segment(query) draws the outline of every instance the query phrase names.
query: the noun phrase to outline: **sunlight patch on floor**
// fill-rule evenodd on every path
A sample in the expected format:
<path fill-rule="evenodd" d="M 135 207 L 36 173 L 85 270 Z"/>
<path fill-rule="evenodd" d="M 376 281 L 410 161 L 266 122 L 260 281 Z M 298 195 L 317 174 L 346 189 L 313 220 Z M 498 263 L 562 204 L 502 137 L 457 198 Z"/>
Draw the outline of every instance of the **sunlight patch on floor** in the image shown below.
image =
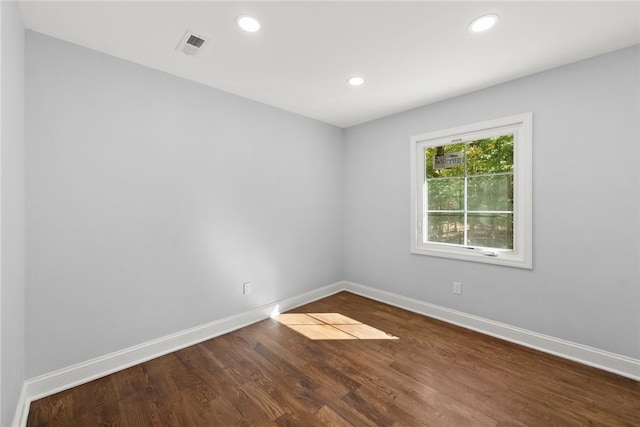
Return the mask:
<path fill-rule="evenodd" d="M 385 332 L 338 313 L 285 313 L 274 317 L 278 322 L 313 340 L 349 340 L 364 339 L 368 340 L 377 339 L 391 340 L 399 338 Z"/>

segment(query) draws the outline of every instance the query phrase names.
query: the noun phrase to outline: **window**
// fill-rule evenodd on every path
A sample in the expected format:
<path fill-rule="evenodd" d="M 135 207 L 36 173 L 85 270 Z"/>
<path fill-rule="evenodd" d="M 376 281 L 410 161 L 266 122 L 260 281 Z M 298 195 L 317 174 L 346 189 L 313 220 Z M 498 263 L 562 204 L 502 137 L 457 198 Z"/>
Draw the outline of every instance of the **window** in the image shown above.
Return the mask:
<path fill-rule="evenodd" d="M 532 114 L 529 113 L 451 129 L 413 136 L 411 142 L 411 249 L 413 253 L 532 269 L 532 182 L 531 178 L 532 160 Z"/>

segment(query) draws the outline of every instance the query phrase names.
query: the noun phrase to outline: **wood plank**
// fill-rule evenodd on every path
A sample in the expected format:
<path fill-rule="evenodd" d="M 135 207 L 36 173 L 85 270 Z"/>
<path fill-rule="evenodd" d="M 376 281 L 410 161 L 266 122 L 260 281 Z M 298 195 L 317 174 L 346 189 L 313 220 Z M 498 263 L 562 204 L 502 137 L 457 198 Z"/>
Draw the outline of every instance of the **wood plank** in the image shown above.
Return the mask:
<path fill-rule="evenodd" d="M 387 339 L 391 339 L 393 340 L 398 338 L 392 335 L 368 325 L 364 324 L 337 324 L 332 326 L 353 336 L 359 339 L 368 340 Z"/>
<path fill-rule="evenodd" d="M 305 313 L 285 313 L 281 314 L 277 317 L 277 321 L 283 324 L 288 325 L 312 325 L 316 324 L 321 325 L 325 323 L 321 320 L 317 319 L 310 315 Z"/>
<path fill-rule="evenodd" d="M 287 325 L 292 329 L 310 339 L 315 340 L 356 340 L 356 337 L 346 332 L 340 330 L 330 325 Z"/>
<path fill-rule="evenodd" d="M 330 313 L 308 313 L 309 316 L 319 320 L 324 323 L 332 325 L 341 325 L 356 324 L 360 324 L 362 323 L 344 315 L 340 313 Z"/>

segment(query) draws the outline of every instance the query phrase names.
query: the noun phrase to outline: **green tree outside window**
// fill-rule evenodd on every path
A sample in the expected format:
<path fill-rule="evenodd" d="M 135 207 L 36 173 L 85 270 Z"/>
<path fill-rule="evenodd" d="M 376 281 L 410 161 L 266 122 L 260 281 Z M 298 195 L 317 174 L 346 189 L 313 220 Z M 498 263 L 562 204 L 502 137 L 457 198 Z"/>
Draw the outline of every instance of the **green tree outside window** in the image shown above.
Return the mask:
<path fill-rule="evenodd" d="M 429 242 L 513 250 L 514 134 L 507 134 L 489 138 L 425 148 L 425 177 L 427 185 L 427 238 Z M 442 167 L 442 158 L 453 157 L 461 153 L 462 161 L 459 165 L 454 164 Z"/>

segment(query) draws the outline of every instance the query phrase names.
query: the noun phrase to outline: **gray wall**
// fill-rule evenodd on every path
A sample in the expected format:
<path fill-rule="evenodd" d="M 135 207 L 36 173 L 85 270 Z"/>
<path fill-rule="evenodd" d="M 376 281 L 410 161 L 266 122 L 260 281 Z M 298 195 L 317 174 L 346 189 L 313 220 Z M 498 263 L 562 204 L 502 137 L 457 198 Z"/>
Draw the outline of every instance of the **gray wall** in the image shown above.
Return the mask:
<path fill-rule="evenodd" d="M 345 186 L 345 279 L 530 330 L 635 358 L 640 358 L 639 196 L 640 184 L 638 171 L 640 131 L 640 47 L 626 49 L 348 129 L 346 133 Z M 412 135 L 525 112 L 534 112 L 533 162 L 534 246 L 533 271 L 409 254 L 409 139 Z M 463 296 L 452 294 L 453 280 L 462 281 Z"/>
<path fill-rule="evenodd" d="M 343 278 L 342 227 L 343 130 L 32 32 L 28 31 L 26 76 L 27 202 L 27 377 L 35 376 L 339 281 Z M 241 289 L 243 281 L 253 281 L 253 294 L 243 297 Z"/>
<path fill-rule="evenodd" d="M 24 153 L 25 149 L 24 126 L 25 57 L 24 52 L 25 41 L 22 20 L 16 1 L 1 1 L 0 6 L 1 43 L 0 48 L 1 77 L 0 86 L 1 99 L 0 136 L 0 196 L 0 246 L 1 250 L 0 265 L 0 379 L 0 425 L 7 426 L 11 424 L 25 376 L 24 364 L 25 350 L 24 326 L 25 322 L 25 198 Z"/>

